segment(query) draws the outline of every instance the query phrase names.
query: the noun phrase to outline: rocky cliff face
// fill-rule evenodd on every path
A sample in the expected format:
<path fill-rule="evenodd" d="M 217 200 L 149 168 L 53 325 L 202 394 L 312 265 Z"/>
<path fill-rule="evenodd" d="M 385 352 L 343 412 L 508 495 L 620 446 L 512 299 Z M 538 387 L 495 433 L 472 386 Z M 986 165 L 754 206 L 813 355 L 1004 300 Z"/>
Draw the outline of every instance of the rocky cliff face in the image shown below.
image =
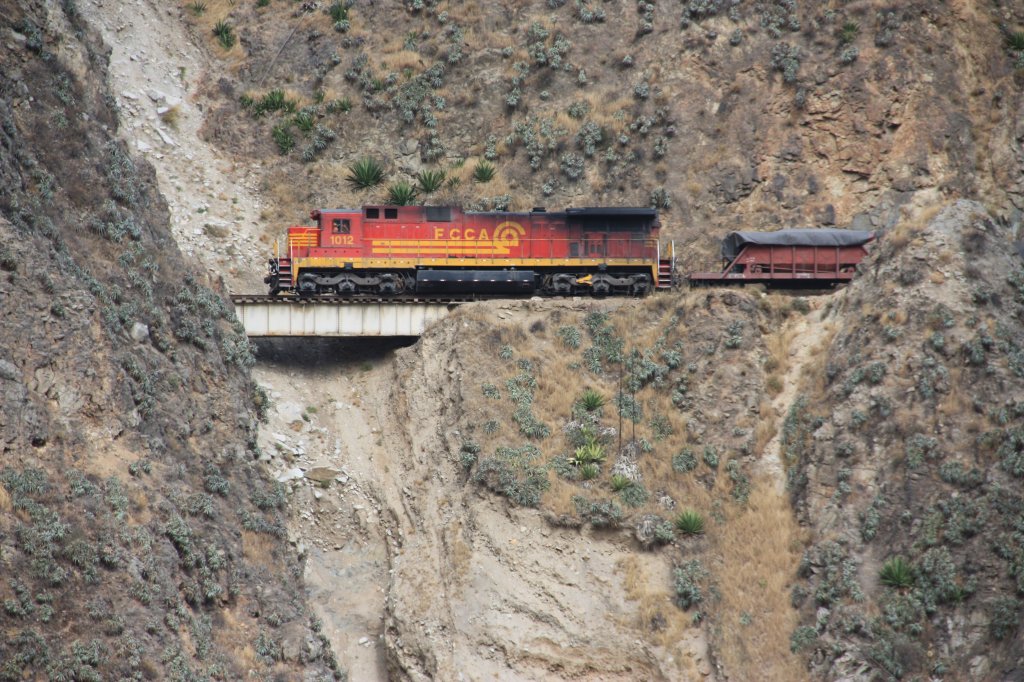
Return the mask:
<path fill-rule="evenodd" d="M 799 515 L 815 534 L 800 567 L 803 580 L 792 593 L 807 623 L 795 634 L 794 645 L 812 652 L 812 669 L 831 677 L 947 675 L 960 679 L 1011 679 L 1021 674 L 1020 534 L 1021 418 L 1024 389 L 1024 294 L 1024 267 L 1007 236 L 978 203 L 960 201 L 887 236 L 860 279 L 838 298 L 826 319 L 834 319 L 835 333 L 816 361 L 802 394 L 791 406 L 783 428 L 783 454 L 789 466 L 789 486 Z"/>
<path fill-rule="evenodd" d="M 104 81 L 107 51 L 71 4 L 4 2 L 0 8 L 0 213 L 0 346 L 0 574 L 0 676 L 4 679 L 238 679 L 255 675 L 329 679 L 330 648 L 317 635 L 303 601 L 300 568 L 283 542 L 282 495 L 254 468 L 255 420 L 261 395 L 247 375 L 253 355 L 228 306 L 204 276 L 182 258 L 169 234 L 167 209 L 146 163 L 136 161 L 115 137 L 117 114 Z"/>

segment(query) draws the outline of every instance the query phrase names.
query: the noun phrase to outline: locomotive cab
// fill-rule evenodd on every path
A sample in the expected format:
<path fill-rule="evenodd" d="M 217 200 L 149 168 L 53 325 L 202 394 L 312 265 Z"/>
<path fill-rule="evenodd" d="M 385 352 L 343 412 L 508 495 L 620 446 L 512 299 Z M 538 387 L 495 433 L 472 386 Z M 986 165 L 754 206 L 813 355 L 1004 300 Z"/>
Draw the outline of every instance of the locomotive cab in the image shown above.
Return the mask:
<path fill-rule="evenodd" d="M 363 230 L 362 226 L 361 213 L 357 211 L 339 210 L 316 210 L 311 212 L 311 218 L 316 221 L 319 229 L 319 247 L 331 249 L 331 255 L 343 257 L 349 255 L 354 257 L 359 255 L 359 246 Z"/>

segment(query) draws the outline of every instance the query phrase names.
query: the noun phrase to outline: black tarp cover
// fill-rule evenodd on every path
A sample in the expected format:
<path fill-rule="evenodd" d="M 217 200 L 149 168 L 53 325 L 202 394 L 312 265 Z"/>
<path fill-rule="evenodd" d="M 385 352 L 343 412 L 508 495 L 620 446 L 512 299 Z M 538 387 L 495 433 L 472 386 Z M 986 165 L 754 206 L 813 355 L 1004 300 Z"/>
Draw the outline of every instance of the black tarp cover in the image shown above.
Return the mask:
<path fill-rule="evenodd" d="M 750 244 L 773 246 L 856 246 L 865 244 L 874 238 L 874 233 L 870 231 L 829 228 L 820 228 L 816 229 L 786 229 L 770 232 L 732 232 L 722 241 L 722 256 L 729 261 L 733 260 L 742 250 L 745 245 Z"/>

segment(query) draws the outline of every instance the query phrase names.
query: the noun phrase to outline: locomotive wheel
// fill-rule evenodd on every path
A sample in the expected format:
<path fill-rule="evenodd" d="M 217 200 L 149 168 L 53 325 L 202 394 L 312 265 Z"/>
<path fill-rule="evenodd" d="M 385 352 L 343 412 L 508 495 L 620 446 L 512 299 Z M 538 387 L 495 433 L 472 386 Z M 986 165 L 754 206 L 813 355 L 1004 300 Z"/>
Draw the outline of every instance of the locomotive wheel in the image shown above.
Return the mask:
<path fill-rule="evenodd" d="M 397 295 L 405 292 L 407 285 L 407 279 L 400 273 L 382 273 L 379 278 L 378 292 L 383 295 Z"/>
<path fill-rule="evenodd" d="M 356 283 L 350 278 L 345 278 L 338 283 L 335 287 L 336 292 L 340 295 L 349 295 L 357 293 L 358 287 Z"/>
<path fill-rule="evenodd" d="M 301 296 L 307 296 L 319 293 L 319 288 L 316 282 L 316 276 L 312 274 L 303 274 L 298 278 L 297 285 L 297 293 Z"/>

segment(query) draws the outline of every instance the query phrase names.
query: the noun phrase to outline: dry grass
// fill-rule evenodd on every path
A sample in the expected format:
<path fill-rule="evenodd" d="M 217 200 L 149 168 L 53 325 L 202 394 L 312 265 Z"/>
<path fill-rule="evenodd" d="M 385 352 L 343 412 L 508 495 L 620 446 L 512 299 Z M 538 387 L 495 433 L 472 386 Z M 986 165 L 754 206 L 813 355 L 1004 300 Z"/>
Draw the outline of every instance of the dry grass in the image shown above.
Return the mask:
<path fill-rule="evenodd" d="M 630 556 L 619 560 L 616 564 L 617 573 L 622 577 L 622 586 L 627 599 L 637 604 L 631 620 L 628 624 L 637 631 L 644 633 L 649 641 L 659 646 L 670 648 L 677 644 L 692 627 L 692 622 L 688 615 L 673 604 L 671 591 L 665 587 L 669 583 L 667 571 L 657 571 L 660 575 L 652 575 L 653 571 L 636 556 Z"/>
<path fill-rule="evenodd" d="M 132 522 L 138 525 L 145 525 L 149 523 L 152 517 L 148 504 L 148 498 L 144 489 L 137 487 L 131 490 L 129 495 L 132 511 L 131 516 Z M 0 510 L 2 510 L 2 499 L 0 499 Z"/>
<path fill-rule="evenodd" d="M 412 69 L 414 72 L 426 66 L 422 56 L 418 52 L 411 50 L 401 49 L 399 40 L 399 47 L 393 51 L 383 51 L 381 59 L 381 66 L 387 71 L 393 71 L 401 73 L 404 69 Z"/>
<path fill-rule="evenodd" d="M 963 368 L 954 366 L 949 368 L 951 389 L 937 406 L 937 412 L 942 415 L 960 420 L 966 416 L 974 413 L 974 406 L 970 391 L 963 389 Z"/>
<path fill-rule="evenodd" d="M 461 521 L 456 521 L 453 527 L 446 529 L 444 534 L 445 544 L 449 559 L 448 564 L 452 569 L 455 579 L 460 581 L 466 579 L 469 575 L 472 557 L 472 550 L 463 539 L 463 530 Z"/>
<path fill-rule="evenodd" d="M 773 376 L 781 377 L 788 373 L 790 362 L 790 351 L 793 341 L 797 334 L 797 329 L 791 325 L 786 325 L 780 331 L 765 338 L 765 345 L 769 355 L 765 363 L 765 369 L 769 374 L 769 378 Z"/>
<path fill-rule="evenodd" d="M 833 323 L 827 323 L 820 334 L 820 340 L 810 352 L 807 363 L 803 365 L 803 369 L 799 381 L 799 392 L 808 395 L 813 402 L 821 400 L 826 394 L 828 383 L 826 368 L 828 352 L 838 328 Z"/>
<path fill-rule="evenodd" d="M 277 560 L 275 557 L 275 551 L 280 546 L 280 542 L 273 537 L 265 534 L 242 530 L 242 536 L 243 554 L 245 558 L 254 563 L 260 565 L 268 565 Z"/>
<path fill-rule="evenodd" d="M 785 497 L 774 494 L 771 485 L 759 481 L 755 484 L 747 507 L 730 512 L 728 520 L 710 537 L 722 561 L 712 570 L 722 597 L 715 613 L 720 625 L 716 650 L 731 679 L 799 680 L 808 679 L 802 661 L 789 651 L 789 636 L 798 623 L 798 613 L 790 604 L 790 590 L 803 549 L 804 539 Z"/>
<path fill-rule="evenodd" d="M 550 488 L 543 494 L 543 506 L 557 517 L 575 515 L 575 505 L 572 500 L 573 497 L 582 493 L 578 485 L 564 480 L 560 478 L 552 472 L 549 473 Z"/>
<path fill-rule="evenodd" d="M 4 487 L 0 486 L 0 512 L 8 513 L 13 509 L 11 498 L 9 494 Z"/>
<path fill-rule="evenodd" d="M 633 118 L 629 115 L 634 105 L 633 99 L 621 95 L 619 90 L 612 90 L 598 91 L 594 90 L 586 93 L 583 97 L 590 107 L 589 112 L 586 117 L 617 135 L 625 130 Z M 625 112 L 625 115 L 615 116 L 620 112 Z"/>
<path fill-rule="evenodd" d="M 903 220 L 894 227 L 885 237 L 885 244 L 894 251 L 899 251 L 918 238 L 935 216 L 945 208 L 944 203 L 930 205 L 923 209 L 910 209 L 904 213 Z"/>
<path fill-rule="evenodd" d="M 771 401 L 767 400 L 762 400 L 759 405 L 758 414 L 759 419 L 754 432 L 754 448 L 753 452 L 756 457 L 760 457 L 763 452 L 765 447 L 774 437 L 778 431 L 778 419 Z"/>
<path fill-rule="evenodd" d="M 198 28 L 201 34 L 205 36 L 208 46 L 212 53 L 222 60 L 226 61 L 232 66 L 239 66 L 247 56 L 239 39 L 237 22 L 230 17 L 230 13 L 235 9 L 235 2 L 231 0 L 200 0 L 201 4 L 205 5 L 205 11 L 197 16 L 191 9 L 194 0 L 185 0 L 181 4 L 184 11 L 183 15 Z M 226 50 L 221 46 L 213 32 L 214 25 L 221 20 L 225 21 L 235 29 L 235 43 L 230 49 Z"/>
<path fill-rule="evenodd" d="M 175 106 L 168 107 L 166 111 L 160 114 L 161 121 L 172 129 L 177 130 L 181 115 L 181 111 L 179 105 L 173 105 Z"/>
<path fill-rule="evenodd" d="M 574 137 L 580 129 L 585 119 L 578 119 L 571 116 L 566 111 L 561 111 L 555 115 L 555 127 L 566 130 L 570 139 Z"/>

